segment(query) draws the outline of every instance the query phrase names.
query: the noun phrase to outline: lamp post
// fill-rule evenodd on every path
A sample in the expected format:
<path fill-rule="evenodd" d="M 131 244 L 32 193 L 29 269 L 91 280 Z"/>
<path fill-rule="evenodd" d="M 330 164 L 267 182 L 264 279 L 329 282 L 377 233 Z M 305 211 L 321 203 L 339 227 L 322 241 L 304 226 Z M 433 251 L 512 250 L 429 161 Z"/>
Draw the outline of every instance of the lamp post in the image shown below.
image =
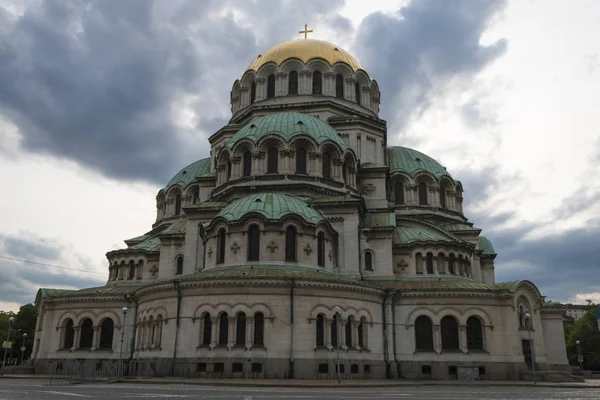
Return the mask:
<path fill-rule="evenodd" d="M 126 317 L 127 311 L 127 307 L 123 307 L 122 309 L 123 319 L 121 329 L 121 335 L 120 352 L 119 356 L 120 364 L 120 376 L 124 375 L 123 374 L 123 363 L 122 356 L 124 339 L 125 329 Z"/>
<path fill-rule="evenodd" d="M 581 354 L 581 350 L 580 345 L 581 344 L 579 340 L 576 341 L 576 342 L 578 353 L 578 362 L 580 367 L 580 371 L 582 371 L 582 366 L 583 358 Z"/>
<path fill-rule="evenodd" d="M 531 327 L 532 321 L 530 312 L 526 312 L 524 317 L 526 321 L 528 330 L 528 334 L 530 349 L 530 355 L 532 367 L 533 378 L 534 386 L 537 382 L 536 381 L 535 360 L 534 353 L 534 348 L 532 343 L 531 334 Z"/>
<path fill-rule="evenodd" d="M 6 342 L 4 343 L 9 343 L 11 328 L 12 330 L 12 325 L 14 321 L 14 317 L 10 316 L 8 320 L 9 324 Z M 3 359 L 2 368 L 0 372 L 0 376 L 3 376 L 5 368 L 6 358 L 7 354 L 7 350 L 8 350 L 6 346 L 2 346 L 4 347 L 4 354 Z"/>
<path fill-rule="evenodd" d="M 336 336 L 337 358 L 337 374 L 338 384 L 341 384 L 340 371 L 340 355 L 339 351 L 340 347 L 340 333 L 339 335 L 340 325 L 339 321 L 340 319 L 340 312 L 341 310 L 339 306 L 334 307 L 335 314 L 336 326 Z"/>
<path fill-rule="evenodd" d="M 26 349 L 25 345 L 26 343 L 27 333 L 23 333 L 22 339 L 23 337 L 22 344 L 22 345 L 20 349 L 21 351 L 21 357 L 20 364 L 23 364 L 24 354 L 25 349 Z"/>

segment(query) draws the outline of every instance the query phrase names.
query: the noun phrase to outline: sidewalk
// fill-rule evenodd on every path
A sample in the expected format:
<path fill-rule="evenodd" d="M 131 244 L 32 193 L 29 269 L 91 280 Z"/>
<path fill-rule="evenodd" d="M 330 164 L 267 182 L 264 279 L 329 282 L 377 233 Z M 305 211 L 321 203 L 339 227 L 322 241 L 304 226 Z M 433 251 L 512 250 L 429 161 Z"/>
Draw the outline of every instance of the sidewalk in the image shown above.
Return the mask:
<path fill-rule="evenodd" d="M 172 378 L 126 378 L 117 383 L 165 385 L 171 384 L 188 385 L 254 387 L 279 387 L 312 388 L 316 387 L 329 388 L 342 387 L 347 388 L 420 386 L 520 386 L 562 388 L 600 389 L 600 379 L 589 379 L 584 382 L 539 382 L 535 385 L 530 381 L 502 381 L 490 380 L 468 381 L 426 380 L 342 380 L 340 384 L 335 380 L 313 379 L 296 379 L 292 380 L 280 379 L 263 379 L 259 380 L 245 379 L 224 379 Z M 21 379 L 44 380 L 53 378 L 47 375 L 20 375 L 5 374 L 0 379 Z"/>

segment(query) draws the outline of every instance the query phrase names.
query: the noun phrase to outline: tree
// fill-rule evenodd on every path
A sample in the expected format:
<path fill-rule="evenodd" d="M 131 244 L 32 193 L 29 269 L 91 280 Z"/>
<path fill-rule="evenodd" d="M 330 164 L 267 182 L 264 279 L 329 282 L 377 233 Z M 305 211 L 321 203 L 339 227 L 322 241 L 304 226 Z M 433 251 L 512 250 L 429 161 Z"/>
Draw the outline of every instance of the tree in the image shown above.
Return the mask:
<path fill-rule="evenodd" d="M 589 369 L 596 370 L 600 369 L 600 334 L 596 317 L 596 307 L 593 303 L 589 303 L 588 308 L 583 318 L 576 321 L 573 325 L 566 328 L 565 333 L 568 360 L 571 365 L 579 365 L 578 360 L 578 347 L 576 342 L 580 340 L 580 347 L 583 358 L 583 369 Z"/>
<path fill-rule="evenodd" d="M 11 316 L 15 318 L 10 335 L 10 340 L 12 343 L 12 356 L 15 357 L 20 358 L 20 348 L 23 344 L 23 333 L 27 333 L 25 344 L 26 350 L 24 353 L 24 358 L 27 359 L 31 353 L 34 337 L 37 318 L 37 313 L 34 304 L 28 304 L 21 306 L 18 313 L 0 311 L 0 342 L 6 340 L 9 324 L 8 320 Z"/>

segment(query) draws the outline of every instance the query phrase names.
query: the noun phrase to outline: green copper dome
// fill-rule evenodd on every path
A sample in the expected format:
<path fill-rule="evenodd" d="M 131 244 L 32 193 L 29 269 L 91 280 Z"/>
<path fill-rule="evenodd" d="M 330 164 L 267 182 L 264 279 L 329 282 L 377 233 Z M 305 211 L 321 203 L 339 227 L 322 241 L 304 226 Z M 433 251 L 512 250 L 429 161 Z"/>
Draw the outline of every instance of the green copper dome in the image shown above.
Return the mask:
<path fill-rule="evenodd" d="M 331 141 L 339 145 L 342 150 L 349 148 L 333 127 L 324 121 L 306 114 L 294 112 L 281 112 L 260 117 L 248 123 L 235 134 L 228 142 L 227 147 L 232 148 L 235 143 L 242 139 L 250 139 L 253 143 L 257 143 L 263 137 L 270 134 L 275 134 L 287 141 L 298 135 L 308 135 L 320 144 L 326 141 Z"/>
<path fill-rule="evenodd" d="M 289 214 L 296 214 L 308 222 L 313 224 L 323 220 L 323 216 L 309 204 L 298 198 L 287 194 L 271 193 L 258 193 L 234 201 L 220 211 L 216 218 L 222 217 L 230 221 L 240 220 L 245 215 L 249 213 L 257 213 L 261 214 L 270 220 L 277 220 Z"/>
<path fill-rule="evenodd" d="M 165 192 L 174 185 L 178 185 L 182 188 L 184 188 L 191 183 L 195 181 L 195 178 L 204 175 L 208 174 L 210 171 L 211 158 L 209 157 L 197 161 L 187 166 L 181 170 L 172 178 L 164 189 Z"/>
<path fill-rule="evenodd" d="M 450 176 L 445 167 L 444 167 L 432 158 L 416 150 L 404 147 L 397 146 L 387 147 L 388 165 L 390 169 L 390 173 L 399 172 L 404 172 L 410 175 L 414 175 L 420 172 L 428 172 L 435 176 L 438 179 L 445 175 Z"/>

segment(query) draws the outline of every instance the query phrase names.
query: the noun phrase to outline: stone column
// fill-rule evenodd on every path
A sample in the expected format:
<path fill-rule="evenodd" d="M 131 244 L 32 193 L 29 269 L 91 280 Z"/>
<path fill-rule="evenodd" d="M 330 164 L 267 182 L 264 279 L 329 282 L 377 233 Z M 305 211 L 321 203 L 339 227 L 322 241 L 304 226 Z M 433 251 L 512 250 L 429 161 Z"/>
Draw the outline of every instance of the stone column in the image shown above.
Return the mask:
<path fill-rule="evenodd" d="M 442 347 L 441 332 L 440 325 L 433 325 L 433 341 L 434 349 L 438 354 L 442 352 Z"/>
<path fill-rule="evenodd" d="M 279 153 L 279 159 L 280 163 L 279 174 L 289 174 L 291 173 L 290 168 L 290 152 L 286 150 L 280 150 Z"/>
<path fill-rule="evenodd" d="M 228 342 L 227 344 L 228 348 L 232 348 L 235 344 L 235 327 L 236 317 L 234 316 L 229 316 L 228 319 L 228 330 L 229 328 L 228 337 Z"/>
<path fill-rule="evenodd" d="M 335 97 L 335 73 L 331 72 L 327 72 L 322 75 L 323 77 L 323 92 L 322 90 L 323 95 L 328 96 Z"/>
<path fill-rule="evenodd" d="M 307 95 L 312 94 L 312 76 L 311 72 L 306 70 L 301 70 L 298 75 L 299 81 L 298 95 Z"/>
<path fill-rule="evenodd" d="M 217 317 L 211 317 L 211 323 L 212 321 L 211 330 L 211 342 L 210 347 L 213 348 L 218 344 L 217 328 L 219 323 L 219 318 Z"/>
<path fill-rule="evenodd" d="M 446 264 L 445 255 L 443 256 L 438 254 L 438 255 L 439 256 L 435 257 L 437 261 L 437 269 L 438 273 L 445 274 L 447 273 Z"/>
<path fill-rule="evenodd" d="M 80 326 L 74 326 L 74 337 L 73 344 L 71 350 L 76 350 L 79 346 L 81 331 Z"/>
<path fill-rule="evenodd" d="M 256 78 L 256 97 L 255 102 L 257 102 L 266 99 L 266 79 L 262 78 L 258 78 L 257 80 Z"/>
<path fill-rule="evenodd" d="M 250 349 L 251 348 L 253 344 L 254 324 L 254 318 L 252 317 L 246 317 L 246 331 L 245 329 L 246 335 L 246 349 Z"/>
<path fill-rule="evenodd" d="M 93 351 L 98 348 L 99 348 L 100 334 L 99 333 L 100 326 L 93 326 L 93 333 L 92 342 L 91 351 Z"/>
<path fill-rule="evenodd" d="M 430 200 L 429 205 L 432 207 L 440 207 L 439 196 L 439 187 L 432 185 L 428 185 Z"/>
<path fill-rule="evenodd" d="M 354 85 L 355 83 L 355 79 L 351 78 L 346 78 L 345 81 L 344 99 L 351 101 L 356 102 Z"/>
<path fill-rule="evenodd" d="M 355 320 L 354 319 L 352 323 L 353 339 L 353 347 L 356 349 L 360 350 L 361 348 L 359 344 L 359 331 L 359 327 L 360 321 Z M 364 340 L 364 334 L 363 336 L 363 342 Z"/>
<path fill-rule="evenodd" d="M 333 321 L 330 319 L 324 318 L 324 342 L 325 346 L 329 349 L 332 349 L 331 334 L 331 326 Z"/>
<path fill-rule="evenodd" d="M 276 74 L 275 91 L 275 95 L 276 97 L 283 96 L 286 94 L 287 74 L 283 72 L 277 72 Z"/>
<path fill-rule="evenodd" d="M 333 167 L 332 176 L 333 180 L 338 181 L 343 181 L 342 170 L 343 161 L 340 159 L 333 159 L 332 162 L 332 169 Z"/>
<path fill-rule="evenodd" d="M 464 353 L 468 353 L 468 347 L 467 340 L 466 325 L 460 325 L 459 328 L 459 346 L 460 350 Z"/>

